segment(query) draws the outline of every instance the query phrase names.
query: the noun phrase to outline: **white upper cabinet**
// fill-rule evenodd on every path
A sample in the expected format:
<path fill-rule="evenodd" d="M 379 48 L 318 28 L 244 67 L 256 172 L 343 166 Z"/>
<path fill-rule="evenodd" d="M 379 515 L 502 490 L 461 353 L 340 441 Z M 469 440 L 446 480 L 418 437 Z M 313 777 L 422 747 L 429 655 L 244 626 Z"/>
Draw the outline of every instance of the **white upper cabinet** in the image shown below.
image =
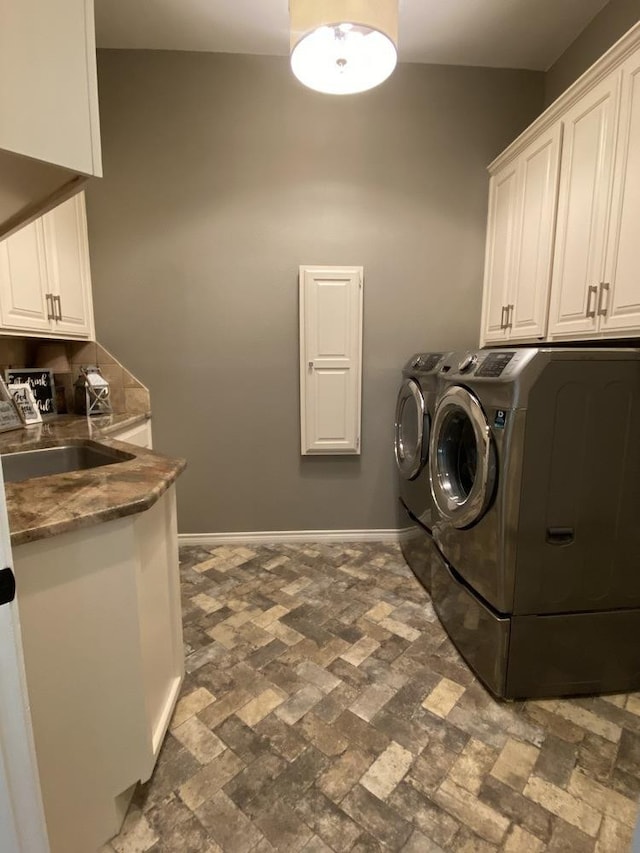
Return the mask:
<path fill-rule="evenodd" d="M 601 330 L 606 333 L 639 332 L 640 328 L 640 50 L 622 66 L 622 86 L 618 142 L 616 156 L 617 171 L 613 192 L 604 277 L 600 292 L 597 310 Z"/>
<path fill-rule="evenodd" d="M 0 33 L 0 148 L 87 175 L 101 175 L 101 155 L 99 131 L 93 0 L 3 0 Z"/>
<path fill-rule="evenodd" d="M 501 341 L 507 338 L 506 312 L 510 294 L 510 283 L 513 273 L 513 249 L 516 212 L 517 170 L 514 163 L 510 163 L 491 178 L 486 259 L 483 317 L 484 341 Z"/>
<path fill-rule="evenodd" d="M 44 238 L 50 286 L 54 301 L 55 315 L 55 330 L 59 335 L 86 336 L 92 333 L 92 308 L 87 229 L 84 196 L 81 192 L 43 217 Z"/>
<path fill-rule="evenodd" d="M 362 293 L 363 267 L 300 267 L 300 360 L 301 416 L 301 454 L 358 454 L 360 450 L 362 331 Z"/>
<path fill-rule="evenodd" d="M 513 160 L 492 175 L 491 182 L 485 277 L 485 296 L 483 316 L 483 343 L 543 338 L 545 334 L 555 219 L 561 128 L 555 126 L 539 136 Z"/>
<path fill-rule="evenodd" d="M 550 335 L 594 332 L 597 325 L 596 313 L 599 283 L 603 280 L 606 226 L 610 201 L 614 159 L 618 85 L 619 75 L 615 72 L 581 98 L 565 115 L 557 230 L 549 330 Z"/>
<path fill-rule="evenodd" d="M 19 230 L 0 242 L 0 332 L 59 338 L 91 339 L 94 335 L 92 299 L 84 194 L 80 193 L 68 200 L 44 216 Z"/>
<path fill-rule="evenodd" d="M 640 336 L 640 242 L 637 231 L 640 220 L 640 21 L 575 83 L 489 167 L 491 178 L 481 344 L 506 342 L 575 341 Z"/>

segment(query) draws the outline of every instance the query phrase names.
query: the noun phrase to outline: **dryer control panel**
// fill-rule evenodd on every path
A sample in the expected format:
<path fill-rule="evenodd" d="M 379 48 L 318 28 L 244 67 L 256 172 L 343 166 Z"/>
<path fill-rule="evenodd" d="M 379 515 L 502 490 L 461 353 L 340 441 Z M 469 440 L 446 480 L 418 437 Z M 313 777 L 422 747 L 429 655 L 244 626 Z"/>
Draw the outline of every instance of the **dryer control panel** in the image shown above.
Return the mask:
<path fill-rule="evenodd" d="M 507 366 L 514 357 L 515 353 L 511 352 L 490 352 L 485 358 L 476 374 L 479 377 L 487 377 L 496 378 L 501 376 Z"/>

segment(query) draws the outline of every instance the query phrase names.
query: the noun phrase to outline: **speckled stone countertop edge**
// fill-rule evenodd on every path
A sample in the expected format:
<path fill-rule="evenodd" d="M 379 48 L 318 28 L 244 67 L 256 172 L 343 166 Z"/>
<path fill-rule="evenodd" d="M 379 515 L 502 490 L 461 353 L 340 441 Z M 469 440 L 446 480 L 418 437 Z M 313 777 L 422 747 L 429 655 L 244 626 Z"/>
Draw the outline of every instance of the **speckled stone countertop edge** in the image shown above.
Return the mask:
<path fill-rule="evenodd" d="M 120 441 L 112 434 L 146 420 L 147 414 L 128 416 L 110 416 L 99 425 L 96 419 L 88 423 L 86 418 L 62 419 L 58 422 L 49 422 L 36 435 L 9 433 L 0 436 L 0 452 L 26 450 L 81 441 L 95 442 L 133 455 L 133 459 L 92 469 L 35 478 L 16 483 L 6 483 L 5 488 L 12 547 L 18 546 L 144 512 L 156 503 L 187 466 L 184 459 L 170 457 Z"/>

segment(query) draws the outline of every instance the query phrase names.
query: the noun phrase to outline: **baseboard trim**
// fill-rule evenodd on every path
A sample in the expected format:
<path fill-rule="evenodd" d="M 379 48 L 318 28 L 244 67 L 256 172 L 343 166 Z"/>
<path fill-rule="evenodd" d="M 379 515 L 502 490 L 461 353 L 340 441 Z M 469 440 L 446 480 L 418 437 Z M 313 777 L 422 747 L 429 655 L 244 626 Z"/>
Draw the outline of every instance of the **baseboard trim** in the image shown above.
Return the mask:
<path fill-rule="evenodd" d="M 185 534 L 178 534 L 179 545 L 189 546 L 210 547 L 227 544 L 284 544 L 307 543 L 386 542 L 398 542 L 405 531 L 394 529 L 370 529 L 366 530 L 321 530 L 240 532 Z"/>

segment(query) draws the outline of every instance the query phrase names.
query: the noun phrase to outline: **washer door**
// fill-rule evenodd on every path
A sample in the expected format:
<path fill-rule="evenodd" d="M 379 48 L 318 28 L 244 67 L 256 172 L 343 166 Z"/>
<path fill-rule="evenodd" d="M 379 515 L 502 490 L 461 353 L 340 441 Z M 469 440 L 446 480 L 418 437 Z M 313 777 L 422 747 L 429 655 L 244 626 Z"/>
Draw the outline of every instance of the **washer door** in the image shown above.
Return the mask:
<path fill-rule="evenodd" d="M 418 384 L 414 380 L 408 379 L 403 382 L 398 396 L 395 419 L 395 454 L 397 466 L 400 473 L 406 480 L 411 480 L 418 476 L 426 461 L 428 455 L 429 441 L 429 417 L 426 411 L 424 397 Z"/>
<path fill-rule="evenodd" d="M 431 440 L 429 467 L 431 490 L 435 504 L 442 517 L 450 522 L 457 528 L 468 528 L 479 521 L 488 508 L 494 493 L 496 477 L 496 456 L 489 425 L 479 401 L 469 390 L 459 386 L 452 386 L 441 397 L 435 411 Z"/>

